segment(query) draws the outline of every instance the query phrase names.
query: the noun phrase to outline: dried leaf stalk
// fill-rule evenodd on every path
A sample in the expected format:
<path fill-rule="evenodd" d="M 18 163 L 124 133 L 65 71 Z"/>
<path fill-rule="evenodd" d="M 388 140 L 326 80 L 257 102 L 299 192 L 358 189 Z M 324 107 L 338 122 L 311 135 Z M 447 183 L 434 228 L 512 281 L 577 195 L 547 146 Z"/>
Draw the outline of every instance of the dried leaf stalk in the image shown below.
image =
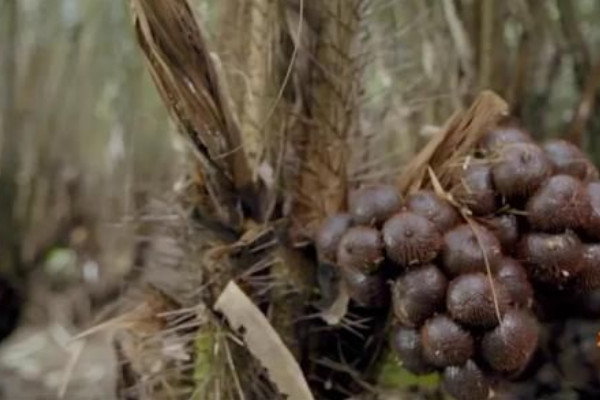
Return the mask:
<path fill-rule="evenodd" d="M 301 47 L 298 63 L 298 77 L 302 87 L 298 88 L 304 101 L 304 110 L 306 118 L 302 140 L 297 144 L 301 162 L 298 186 L 295 191 L 297 200 L 294 216 L 300 227 L 309 234 L 324 217 L 340 210 L 345 206 L 347 187 L 347 174 L 346 167 L 349 156 L 348 138 L 356 127 L 357 107 L 360 85 L 360 73 L 362 66 L 355 51 L 355 45 L 358 38 L 363 2 L 359 0 L 346 1 L 336 0 L 321 3 L 317 6 L 313 4 L 307 4 L 306 17 L 306 25 L 312 29 L 307 34 L 308 38 L 297 38 L 297 45 L 310 47 Z M 316 35 L 311 40 L 310 33 Z"/>
<path fill-rule="evenodd" d="M 198 183 L 203 184 L 219 220 L 234 228 L 239 228 L 242 218 L 240 204 L 245 200 L 251 203 L 253 194 L 252 174 L 242 143 L 240 131 L 223 79 L 201 31 L 186 0 L 132 0 L 135 30 L 138 41 L 147 59 L 152 76 L 165 103 L 186 139 L 190 143 L 199 165 L 199 176 Z M 246 199 L 242 198 L 241 194 L 246 195 Z"/>

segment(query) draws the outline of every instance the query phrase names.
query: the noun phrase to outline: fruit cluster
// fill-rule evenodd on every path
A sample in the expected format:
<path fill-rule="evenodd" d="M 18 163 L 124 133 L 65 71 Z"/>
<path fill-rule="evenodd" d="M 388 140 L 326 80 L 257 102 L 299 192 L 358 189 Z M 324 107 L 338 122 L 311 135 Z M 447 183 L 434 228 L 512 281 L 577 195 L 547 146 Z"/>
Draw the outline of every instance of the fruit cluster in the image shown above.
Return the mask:
<path fill-rule="evenodd" d="M 597 170 L 577 147 L 565 141 L 552 140 L 539 147 L 528 134 L 516 128 L 501 128 L 487 133 L 472 154 L 456 167 L 454 183 L 447 190 L 451 203 L 428 190 L 421 190 L 410 194 L 404 199 L 392 185 L 372 185 L 358 189 L 349 195 L 348 213 L 331 216 L 322 225 L 315 239 L 320 261 L 335 265 L 352 299 L 361 306 L 384 307 L 391 301 L 395 323 L 391 337 L 391 345 L 407 369 L 416 374 L 438 371 L 442 374 L 445 390 L 459 400 L 481 400 L 489 398 L 491 386 L 499 380 L 516 376 L 526 367 L 537 347 L 539 328 L 535 313 L 544 304 L 537 304 L 537 291 L 592 290 L 600 285 L 600 245 L 593 242 L 600 239 L 600 183 Z"/>

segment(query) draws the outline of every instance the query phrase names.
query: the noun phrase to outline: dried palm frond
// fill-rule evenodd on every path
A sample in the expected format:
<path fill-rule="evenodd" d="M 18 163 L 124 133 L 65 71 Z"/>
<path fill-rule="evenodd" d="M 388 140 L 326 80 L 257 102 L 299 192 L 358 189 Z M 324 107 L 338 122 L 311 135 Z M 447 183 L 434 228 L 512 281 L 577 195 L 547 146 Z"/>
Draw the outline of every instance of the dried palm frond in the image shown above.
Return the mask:
<path fill-rule="evenodd" d="M 446 189 L 456 171 L 452 166 L 456 164 L 470 154 L 472 150 L 484 133 L 498 123 L 508 112 L 508 106 L 505 101 L 492 92 L 483 92 L 468 110 L 455 113 L 448 121 L 445 126 L 409 164 L 406 168 L 405 173 L 398 178 L 398 186 L 404 194 L 422 187 L 433 187 L 429 177 L 429 170 L 434 172 L 442 187 Z"/>
<path fill-rule="evenodd" d="M 266 174 L 272 173 L 275 166 L 281 134 L 280 99 L 279 95 L 286 84 L 279 84 L 283 77 L 285 67 L 281 59 L 281 38 L 282 30 L 280 24 L 281 2 L 274 0 L 253 0 L 247 1 L 231 0 L 220 2 L 220 21 L 217 50 L 223 60 L 223 68 L 227 75 L 228 81 L 237 89 L 231 94 L 237 109 L 242 134 L 242 139 L 254 180 L 260 178 L 267 187 L 273 189 L 273 183 Z"/>
<path fill-rule="evenodd" d="M 243 145 L 238 124 L 225 83 L 215 60 L 208 49 L 205 38 L 186 0 L 132 0 L 135 31 L 140 45 L 149 63 L 152 76 L 167 107 L 176 121 L 186 140 L 190 143 L 199 165 L 197 182 L 210 198 L 212 206 L 220 221 L 233 228 L 239 228 L 242 220 L 241 203 L 252 203 L 253 186 L 252 175 Z"/>

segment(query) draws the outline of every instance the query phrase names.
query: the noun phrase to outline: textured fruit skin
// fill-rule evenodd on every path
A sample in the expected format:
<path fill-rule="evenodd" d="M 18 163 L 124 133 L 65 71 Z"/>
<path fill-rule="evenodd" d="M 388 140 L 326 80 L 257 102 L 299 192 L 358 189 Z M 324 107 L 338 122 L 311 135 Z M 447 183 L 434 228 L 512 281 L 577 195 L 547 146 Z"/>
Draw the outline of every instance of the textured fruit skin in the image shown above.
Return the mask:
<path fill-rule="evenodd" d="M 520 143 L 505 145 L 499 152 L 499 160 L 493 164 L 492 171 L 493 182 L 498 192 L 507 198 L 512 199 L 526 198 L 536 191 L 541 184 L 551 175 L 552 169 L 550 162 L 543 151 L 537 145 L 529 143 Z"/>
<path fill-rule="evenodd" d="M 352 217 L 348 214 L 335 214 L 335 215 L 328 217 L 321 225 L 315 238 L 316 247 L 319 255 L 324 262 L 335 263 L 337 256 L 337 250 L 342 237 L 352 225 Z"/>
<path fill-rule="evenodd" d="M 573 144 L 561 139 L 553 139 L 545 142 L 542 147 L 553 167 L 555 174 L 566 174 L 577 178 L 581 180 L 587 179 L 591 175 L 590 168 L 593 168 L 590 162 L 581 150 Z"/>
<path fill-rule="evenodd" d="M 487 229 L 480 225 L 474 225 L 475 232 L 469 224 L 462 224 L 444 234 L 443 242 L 442 257 L 445 271 L 451 276 L 472 272 L 487 272 L 486 263 L 486 257 L 489 265 L 492 270 L 501 258 L 501 247 L 499 242 L 495 236 Z"/>
<path fill-rule="evenodd" d="M 488 276 L 482 273 L 473 273 L 469 274 L 463 274 L 451 281 L 447 293 L 447 308 L 453 319 L 465 325 L 476 327 L 484 327 L 488 328 L 496 326 L 499 322 L 496 308 L 496 304 L 501 317 L 508 308 L 510 301 L 510 297 L 504 287 L 500 282 L 493 280 L 493 292 Z"/>
<path fill-rule="evenodd" d="M 353 193 L 348 216 L 329 222 L 331 227 L 315 236 L 319 265 L 329 267 L 348 289 L 353 301 L 349 310 L 359 317 L 371 318 L 381 331 L 365 337 L 372 344 L 384 333 L 389 335 L 391 349 L 402 361 L 404 367 L 416 374 L 441 372 L 445 390 L 457 400 L 498 399 L 523 400 L 549 398 L 600 398 L 600 355 L 595 342 L 598 329 L 576 335 L 565 345 L 560 342 L 572 318 L 597 318 L 600 311 L 600 257 L 600 183 L 597 170 L 578 148 L 563 141 L 550 141 L 540 148 L 526 132 L 513 128 L 501 128 L 488 133 L 463 164 L 445 173 L 455 181 L 440 180 L 460 206 L 467 205 L 474 217 L 464 217 L 453 206 L 430 190 L 420 190 L 411 194 L 403 201 L 392 186 L 374 185 Z M 372 231 L 342 247 L 342 237 L 357 226 Z M 358 341 L 346 347 L 369 353 Z M 379 245 L 369 245 L 366 237 L 375 238 L 379 234 Z M 537 318 L 545 324 L 541 336 Z M 370 309 L 357 309 L 355 302 Z M 347 357 L 349 365 L 360 365 Z M 528 386 L 526 390 L 514 390 L 518 386 Z"/>
<path fill-rule="evenodd" d="M 584 229 L 587 234 L 591 237 L 597 240 L 600 240 L 600 181 L 589 182 L 586 187 L 586 191 L 590 204 L 590 215 L 587 221 L 584 222 Z"/>
<path fill-rule="evenodd" d="M 392 348 L 406 369 L 415 374 L 425 374 L 433 371 L 434 367 L 426 361 L 424 357 L 420 334 L 417 330 L 400 326 L 395 326 L 392 331 L 391 342 Z"/>
<path fill-rule="evenodd" d="M 339 269 L 342 280 L 346 286 L 350 297 L 359 305 L 366 307 L 378 308 L 387 306 L 389 303 L 389 288 L 385 278 L 381 273 L 367 274 L 357 269 L 349 267 L 343 267 Z"/>
<path fill-rule="evenodd" d="M 409 271 L 397 279 L 392 288 L 392 301 L 394 314 L 399 321 L 405 326 L 416 327 L 432 315 L 443 306 L 448 282 L 446 278 L 436 266 L 432 265 L 428 265 Z"/>
<path fill-rule="evenodd" d="M 484 400 L 488 399 L 490 392 L 489 384 L 483 373 L 472 360 L 468 360 L 464 365 L 456 366 L 450 366 L 444 369 L 442 380 L 442 385 L 447 392 L 457 400 Z"/>
<path fill-rule="evenodd" d="M 379 225 L 391 216 L 399 211 L 402 206 L 402 198 L 394 186 L 388 185 L 369 185 L 352 192 L 349 196 L 349 211 L 356 223 L 366 225 Z"/>
<path fill-rule="evenodd" d="M 396 263 L 404 267 L 408 267 L 428 263 L 436 258 L 441 247 L 441 236 L 434 224 L 425 217 L 409 212 L 401 212 L 386 221 L 382 229 L 383 239 L 388 257 Z"/>
<path fill-rule="evenodd" d="M 558 286 L 562 285 L 578 274 L 583 265 L 583 258 L 582 245 L 578 237 L 572 231 L 568 231 L 563 234 L 530 233 L 524 236 L 519 246 L 520 258 L 523 262 L 530 275 L 538 281 Z"/>
<path fill-rule="evenodd" d="M 487 228 L 498 238 L 504 253 L 510 253 L 514 251 L 515 247 L 519 240 L 519 223 L 515 214 L 502 214 L 491 218 L 485 219 L 482 223 Z"/>
<path fill-rule="evenodd" d="M 444 367 L 452 365 L 459 365 L 464 363 L 473 355 L 474 347 L 473 339 L 470 333 L 447 316 L 443 315 L 438 315 L 428 320 L 421 329 L 421 337 L 425 359 L 430 363 L 438 367 Z"/>
<path fill-rule="evenodd" d="M 356 226 L 347 230 L 341 239 L 338 247 L 337 258 L 337 263 L 343 267 L 356 269 L 368 273 L 378 270 L 380 263 L 384 260 L 383 245 L 379 231 L 373 228 L 362 226 Z"/>
<path fill-rule="evenodd" d="M 492 179 L 491 167 L 486 164 L 471 164 L 461 171 L 460 181 L 452 190 L 453 196 L 462 204 L 468 207 L 474 215 L 478 215 L 482 216 L 491 214 L 496 210 L 497 206 L 496 194 Z"/>
<path fill-rule="evenodd" d="M 527 274 L 523 266 L 517 261 L 511 258 L 504 257 L 498 265 L 496 273 L 496 279 L 503 285 L 509 296 L 512 305 L 521 308 L 528 308 L 532 305 L 533 299 L 533 289 L 528 279 Z"/>
<path fill-rule="evenodd" d="M 531 136 L 526 132 L 516 127 L 504 127 L 492 130 L 486 133 L 480 141 L 480 147 L 489 150 L 493 150 L 509 144 L 520 143 L 528 143 L 532 142 Z"/>
<path fill-rule="evenodd" d="M 600 244 L 585 244 L 583 247 L 583 254 L 582 267 L 575 279 L 575 286 L 578 290 L 589 291 L 600 289 Z"/>
<path fill-rule="evenodd" d="M 533 316 L 526 312 L 519 310 L 510 310 L 504 316 L 500 325 L 493 330 L 485 334 L 481 343 L 481 354 L 490 367 L 496 371 L 510 373 L 520 371 L 526 366 L 537 346 L 538 340 L 539 328 L 537 323 Z"/>
<path fill-rule="evenodd" d="M 544 232 L 553 232 L 558 233 L 563 232 L 568 229 L 579 230 L 590 217 L 591 211 L 590 203 L 584 186 L 580 180 L 569 175 L 555 175 L 547 180 L 536 192 L 530 199 L 527 204 L 526 209 L 528 220 L 532 228 Z"/>
<path fill-rule="evenodd" d="M 444 232 L 458 224 L 460 220 L 460 216 L 451 204 L 437 196 L 433 191 L 427 190 L 420 190 L 407 197 L 406 202 L 406 208 L 413 213 L 423 216 L 430 220 L 440 232 Z"/>

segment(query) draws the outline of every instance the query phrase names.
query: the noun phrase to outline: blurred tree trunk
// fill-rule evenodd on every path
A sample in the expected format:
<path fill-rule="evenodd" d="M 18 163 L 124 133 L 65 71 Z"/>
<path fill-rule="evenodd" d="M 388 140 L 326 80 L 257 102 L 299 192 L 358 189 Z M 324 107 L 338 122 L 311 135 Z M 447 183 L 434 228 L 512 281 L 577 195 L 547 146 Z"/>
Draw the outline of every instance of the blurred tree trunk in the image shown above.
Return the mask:
<path fill-rule="evenodd" d="M 14 275 L 19 273 L 20 239 L 20 228 L 16 218 L 15 202 L 18 196 L 18 174 L 20 149 L 19 145 L 20 137 L 18 112 L 16 102 L 17 68 L 17 51 L 19 31 L 19 9 L 17 0 L 5 0 L 2 5 L 3 10 L 0 14 L 0 38 L 4 38 L 3 43 L 0 43 L 0 53 L 3 61 L 2 70 L 2 104 L 0 144 L 0 273 Z"/>

